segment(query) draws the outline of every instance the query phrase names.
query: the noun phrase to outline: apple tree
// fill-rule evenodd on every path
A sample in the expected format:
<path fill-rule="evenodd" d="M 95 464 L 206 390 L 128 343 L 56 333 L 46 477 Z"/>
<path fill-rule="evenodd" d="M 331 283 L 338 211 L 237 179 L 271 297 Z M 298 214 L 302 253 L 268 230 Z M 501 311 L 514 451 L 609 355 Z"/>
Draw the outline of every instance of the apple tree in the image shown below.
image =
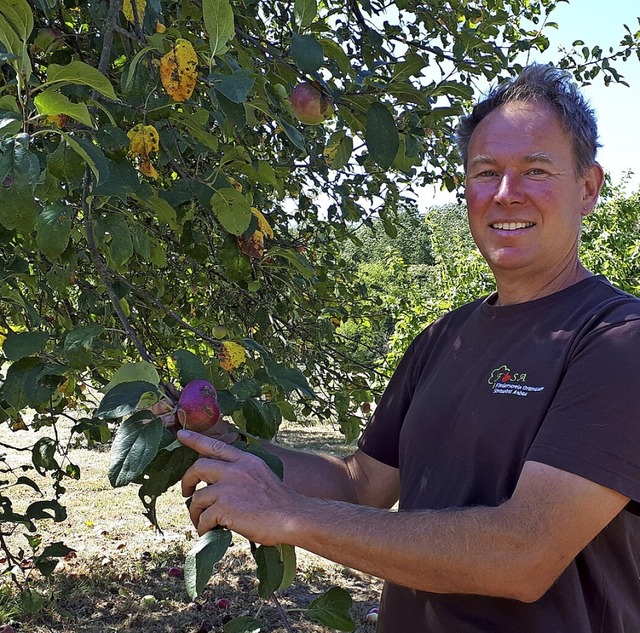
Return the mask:
<path fill-rule="evenodd" d="M 342 245 L 353 238 L 355 227 L 377 218 L 393 236 L 399 207 L 416 199 L 416 188 L 436 183 L 453 191 L 462 179 L 451 140 L 456 118 L 486 83 L 517 70 L 531 50 L 545 51 L 555 0 L 437 0 L 433 2 L 363 0 L 282 2 L 249 0 L 0 0 L 0 337 L 2 341 L 0 400 L 0 448 L 15 450 L 17 434 L 33 434 L 33 442 L 19 451 L 23 464 L 3 460 L 0 484 L 0 545 L 9 571 L 30 555 L 38 570 L 48 575 L 65 546 L 33 544 L 33 553 L 11 551 L 6 536 L 22 526 L 31 535 L 40 520 L 63 521 L 65 480 L 82 476 L 66 450 L 75 436 L 105 443 L 116 429 L 113 484 L 138 483 L 145 514 L 156 524 L 155 499 L 178 480 L 195 456 L 178 447 L 150 407 L 197 379 L 215 385 L 221 411 L 241 432 L 246 450 L 260 451 L 255 438 L 275 438 L 281 421 L 313 416 L 336 421 L 349 442 L 357 437 L 365 418 L 361 404 L 374 400 L 382 379 L 356 357 L 338 325 L 367 306 L 366 289 L 343 258 Z M 562 59 L 580 80 L 623 81 L 616 64 L 638 54 L 639 33 L 628 29 L 616 51 L 578 45 Z M 257 549 L 256 556 L 265 596 L 281 586 L 291 553 Z M 193 555 L 192 592 L 198 592 L 228 535 L 213 534 Z M 10 496 L 15 486 L 31 488 L 40 498 L 21 512 L 15 509 Z M 47 478 L 53 487 L 49 500 L 42 487 Z"/>

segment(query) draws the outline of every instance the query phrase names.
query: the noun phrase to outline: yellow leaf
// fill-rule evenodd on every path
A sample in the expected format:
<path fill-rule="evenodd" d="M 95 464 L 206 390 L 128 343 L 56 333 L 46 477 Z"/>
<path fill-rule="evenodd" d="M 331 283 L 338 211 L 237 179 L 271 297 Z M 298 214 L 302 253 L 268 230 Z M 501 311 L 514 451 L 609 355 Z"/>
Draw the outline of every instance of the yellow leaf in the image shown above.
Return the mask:
<path fill-rule="evenodd" d="M 137 124 L 126 134 L 130 140 L 129 156 L 136 157 L 148 158 L 150 153 L 159 151 L 159 134 L 155 127 L 151 125 Z"/>
<path fill-rule="evenodd" d="M 273 239 L 274 233 L 271 227 L 266 219 L 262 213 L 255 207 L 251 207 L 251 211 L 253 215 L 257 218 L 258 226 L 258 230 L 268 237 Z"/>
<path fill-rule="evenodd" d="M 179 102 L 187 100 L 195 89 L 197 77 L 197 55 L 191 43 L 184 39 L 178 38 L 170 51 L 161 58 L 160 73 L 161 80 L 166 91 L 174 101 Z"/>
<path fill-rule="evenodd" d="M 220 366 L 225 370 L 229 372 L 240 366 L 245 362 L 246 354 L 245 349 L 240 345 L 234 342 L 228 341 L 222 343 L 218 356 L 220 362 Z"/>
<path fill-rule="evenodd" d="M 264 254 L 264 236 L 262 232 L 258 230 L 253 233 L 251 237 L 247 238 L 243 236 L 239 236 L 238 241 L 241 251 L 248 256 L 252 258 L 262 258 Z"/>
<path fill-rule="evenodd" d="M 129 156 L 133 158 L 139 158 L 139 169 L 141 173 L 148 177 L 157 179 L 159 175 L 151 161 L 149 154 L 159 152 L 159 134 L 155 127 L 151 125 L 138 124 L 131 129 L 127 135 L 130 140 Z"/>
<path fill-rule="evenodd" d="M 124 0 L 122 7 L 122 10 L 125 16 L 130 23 L 134 24 L 135 22 L 132 3 L 132 0 Z M 144 18 L 147 0 L 136 0 L 136 8 L 138 16 L 139 22 L 141 24 Z"/>
<path fill-rule="evenodd" d="M 156 20 L 156 33 L 164 33 L 166 30 L 166 26 L 158 20 Z"/>
<path fill-rule="evenodd" d="M 151 178 L 158 179 L 159 174 L 149 159 L 141 159 L 139 165 L 139 169 L 142 174 L 146 176 Z"/>

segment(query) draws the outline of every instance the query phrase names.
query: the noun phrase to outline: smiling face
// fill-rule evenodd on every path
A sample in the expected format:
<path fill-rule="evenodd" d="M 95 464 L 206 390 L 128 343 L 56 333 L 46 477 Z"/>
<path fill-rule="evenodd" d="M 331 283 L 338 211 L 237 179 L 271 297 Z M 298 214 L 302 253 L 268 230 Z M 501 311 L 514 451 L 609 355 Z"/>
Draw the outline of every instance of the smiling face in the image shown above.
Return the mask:
<path fill-rule="evenodd" d="M 544 287 L 566 274 L 579 268 L 578 252 L 581 218 L 592 210 L 596 202 L 602 180 L 602 171 L 597 164 L 581 177 L 576 174 L 571 138 L 563 128 L 557 115 L 548 104 L 540 102 L 512 102 L 499 107 L 484 118 L 472 134 L 468 154 L 466 193 L 469 222 L 473 237 L 496 277 L 499 291 L 501 281 L 516 282 L 534 293 L 536 287 Z"/>

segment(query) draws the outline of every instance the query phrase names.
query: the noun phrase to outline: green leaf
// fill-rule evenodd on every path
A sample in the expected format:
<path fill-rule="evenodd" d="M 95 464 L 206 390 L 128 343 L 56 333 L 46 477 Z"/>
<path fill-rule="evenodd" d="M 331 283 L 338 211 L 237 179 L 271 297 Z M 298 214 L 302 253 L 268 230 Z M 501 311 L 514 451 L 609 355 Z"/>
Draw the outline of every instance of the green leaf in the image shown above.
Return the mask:
<path fill-rule="evenodd" d="M 228 49 L 228 42 L 234 37 L 235 31 L 234 15 L 232 6 L 228 0 L 203 0 L 202 4 L 204 21 L 206 30 L 209 36 L 210 48 L 212 56 L 223 55 Z"/>
<path fill-rule="evenodd" d="M 0 4 L 0 11 L 6 18 L 22 41 L 26 43 L 33 29 L 34 21 L 32 10 L 26 0 L 3 0 Z"/>
<path fill-rule="evenodd" d="M 121 424 L 116 433 L 111 450 L 111 462 L 108 474 L 109 481 L 114 488 L 124 486 L 134 481 L 151 462 L 158 452 L 164 429 L 162 420 L 154 417 L 150 411 L 140 411 Z"/>
<path fill-rule="evenodd" d="M 265 358 L 264 363 L 265 369 L 270 378 L 287 393 L 297 390 L 306 397 L 313 398 L 314 394 L 308 383 L 307 379 L 301 371 L 295 368 L 291 368 L 276 362 Z"/>
<path fill-rule="evenodd" d="M 194 599 L 201 594 L 213 573 L 214 565 L 223 557 L 231 543 L 232 536 L 230 531 L 223 529 L 215 529 L 208 532 L 200 538 L 185 559 L 184 576 L 186 589 L 190 598 Z"/>
<path fill-rule="evenodd" d="M 48 403 L 57 386 L 58 381 L 48 377 L 52 376 L 60 376 L 64 375 L 66 368 L 61 365 L 46 363 L 36 357 L 25 357 L 11 364 L 7 370 L 2 390 L 3 397 L 9 404 L 17 410 L 23 409 L 27 406 L 37 407 Z"/>
<path fill-rule="evenodd" d="M 350 58 L 340 45 L 333 40 L 325 38 L 320 38 L 320 43 L 327 58 L 336 62 L 340 70 L 344 75 L 348 75 L 351 70 L 351 62 Z"/>
<path fill-rule="evenodd" d="M 38 501 L 30 504 L 26 512 L 26 516 L 33 520 L 51 519 L 57 522 L 63 522 L 67 517 L 67 513 L 65 508 L 61 504 L 54 500 L 47 501 Z"/>
<path fill-rule="evenodd" d="M 260 633 L 261 629 L 261 622 L 250 616 L 241 616 L 230 621 L 224 624 L 223 633 Z"/>
<path fill-rule="evenodd" d="M 73 103 L 70 99 L 56 90 L 52 89 L 48 89 L 39 94 L 34 98 L 34 102 L 40 115 L 47 116 L 55 116 L 63 114 L 68 116 L 90 127 L 94 125 L 88 109 L 84 103 Z"/>
<path fill-rule="evenodd" d="M 367 111 L 365 141 L 371 157 L 380 167 L 386 170 L 392 165 L 399 148 L 399 134 L 393 117 L 389 110 L 382 103 L 376 102 L 371 105 Z"/>
<path fill-rule="evenodd" d="M 183 113 L 173 113 L 170 119 L 186 129 L 193 137 L 212 151 L 217 151 L 219 144 L 218 139 L 212 134 L 206 131 L 194 116 Z"/>
<path fill-rule="evenodd" d="M 83 62 L 75 60 L 64 66 L 53 64 L 49 64 L 47 71 L 47 81 L 42 84 L 41 88 L 55 84 L 60 84 L 65 85 L 72 84 L 89 86 L 108 98 L 113 100 L 117 100 L 117 96 L 112 86 L 106 76 L 97 69 Z"/>
<path fill-rule="evenodd" d="M 58 558 L 66 556 L 75 550 L 70 548 L 61 542 L 55 542 L 45 547 L 41 553 L 39 554 L 38 558 L 47 558 L 51 557 Z"/>
<path fill-rule="evenodd" d="M 296 551 L 294 546 L 286 544 L 280 544 L 276 546 L 279 552 L 284 568 L 282 581 L 278 589 L 281 591 L 291 586 L 295 579 L 297 566 Z"/>
<path fill-rule="evenodd" d="M 115 268 L 119 268 L 130 260 L 134 253 L 133 242 L 128 223 L 123 216 L 115 214 L 110 214 L 100 217 L 95 221 L 104 235 L 109 235 L 110 239 L 106 241 L 106 251 L 112 264 Z"/>
<path fill-rule="evenodd" d="M 247 99 L 250 92 L 254 85 L 255 80 L 251 72 L 245 69 L 241 69 L 230 75 L 222 75 L 212 76 L 215 90 L 222 94 L 231 101 L 237 104 L 244 103 Z"/>
<path fill-rule="evenodd" d="M 355 624 L 349 615 L 349 611 L 353 602 L 347 591 L 338 587 L 333 587 L 323 595 L 313 601 L 309 606 L 307 610 L 307 615 L 311 618 L 330 628 L 336 629 L 340 631 L 353 631 L 355 628 Z"/>
<path fill-rule="evenodd" d="M 252 553 L 257 565 L 257 576 L 259 581 L 258 592 L 259 596 L 267 600 L 280 586 L 282 582 L 284 574 L 284 566 L 278 548 L 274 546 L 260 546 Z"/>
<path fill-rule="evenodd" d="M 225 230 L 234 235 L 241 235 L 248 229 L 252 216 L 250 203 L 242 193 L 234 188 L 225 188 L 217 191 L 211 198 L 211 206 L 217 218 Z"/>
<path fill-rule="evenodd" d="M 68 333 L 65 338 L 63 345 L 63 353 L 71 367 L 80 369 L 90 365 L 93 358 L 93 350 L 94 340 L 101 335 L 104 329 L 102 326 L 95 324 L 82 326 Z"/>
<path fill-rule="evenodd" d="M 57 445 L 54 439 L 49 437 L 45 437 L 38 440 L 32 448 L 32 462 L 36 470 L 40 475 L 44 475 L 49 470 L 56 470 L 60 467 L 55 459 Z M 30 518 L 35 518 L 31 516 Z"/>
<path fill-rule="evenodd" d="M 35 332 L 17 333 L 9 333 L 4 342 L 2 347 L 4 354 L 8 360 L 16 361 L 22 358 L 34 355 L 43 349 L 49 339 L 49 335 L 44 332 L 33 331 Z"/>
<path fill-rule="evenodd" d="M 135 380 L 137 381 L 126 382 L 115 385 L 102 399 L 93 417 L 101 419 L 113 419 L 126 416 L 134 412 L 137 408 L 141 398 L 148 392 L 157 393 L 158 389 L 157 384 L 153 384 L 145 381 Z"/>
<path fill-rule="evenodd" d="M 41 169 L 37 156 L 28 150 L 28 137 L 22 134 L 14 138 L 7 139 L 2 142 L 2 153 L 0 157 L 0 224 L 9 229 L 15 229 L 24 234 L 30 233 L 35 224 L 36 219 L 40 212 L 40 208 L 33 196 L 36 185 L 40 182 Z"/>
<path fill-rule="evenodd" d="M 314 36 L 310 35 L 302 35 L 294 33 L 291 39 L 291 56 L 298 67 L 303 73 L 312 74 L 319 70 L 324 65 L 324 51 L 322 46 Z"/>
<path fill-rule="evenodd" d="M 159 384 L 160 380 L 157 370 L 154 365 L 146 361 L 139 361 L 139 362 L 124 364 L 115 371 L 110 381 L 103 389 L 105 394 L 116 385 L 127 382 L 141 381 L 157 385 Z"/>
<path fill-rule="evenodd" d="M 242 408 L 246 421 L 247 431 L 251 434 L 266 439 L 271 439 L 276 435 L 281 419 L 281 414 L 279 409 L 273 404 L 251 399 L 245 402 Z"/>
<path fill-rule="evenodd" d="M 45 208 L 39 216 L 36 222 L 36 243 L 41 252 L 48 258 L 52 260 L 58 259 L 66 249 L 70 239 L 72 227 L 71 216 L 71 209 L 58 202 Z"/>
<path fill-rule="evenodd" d="M 164 199 L 158 196 L 152 196 L 145 201 L 148 207 L 155 213 L 158 220 L 169 225 L 171 229 L 178 233 L 180 230 L 180 226 L 177 221 L 177 215 L 175 209 Z"/>
<path fill-rule="evenodd" d="M 274 257 L 278 256 L 283 258 L 293 265 L 297 271 L 299 273 L 306 279 L 311 279 L 315 274 L 313 266 L 309 262 L 302 254 L 292 250 L 278 247 L 271 247 L 269 251 L 270 256 Z"/>
<path fill-rule="evenodd" d="M 176 441 L 168 446 L 163 446 L 156 456 L 144 471 L 136 483 L 141 482 L 138 494 L 146 510 L 145 515 L 156 528 L 160 529 L 155 509 L 156 499 L 181 479 L 188 469 L 199 457 L 198 453 Z M 174 444 L 178 444 L 177 448 L 173 448 Z"/>
<path fill-rule="evenodd" d="M 307 150 L 305 140 L 305 138 L 299 130 L 281 118 L 278 122 L 285 132 L 290 141 L 299 149 L 306 154 Z"/>
<path fill-rule="evenodd" d="M 88 140 L 70 136 L 68 133 L 61 133 L 67 143 L 86 163 L 92 171 L 97 182 L 108 176 L 108 163 L 101 149 Z"/>
<path fill-rule="evenodd" d="M 345 167 L 348 163 L 353 150 L 353 139 L 347 135 L 346 130 L 338 130 L 332 134 L 327 143 L 324 153 L 324 157 L 328 165 L 334 169 L 339 170 Z"/>
<path fill-rule="evenodd" d="M 207 379 L 207 371 L 205 366 L 201 359 L 194 353 L 184 349 L 180 349 L 175 351 L 171 354 L 171 358 L 175 361 L 179 374 L 181 384 L 185 386 L 190 382 L 194 380 Z"/>
<path fill-rule="evenodd" d="M 294 14 L 300 28 L 303 29 L 310 25 L 316 17 L 318 11 L 317 0 L 295 0 L 294 5 Z"/>
<path fill-rule="evenodd" d="M 34 590 L 28 589 L 24 589 L 19 593 L 20 609 L 26 613 L 36 614 L 43 609 L 45 599 L 43 595 Z"/>
<path fill-rule="evenodd" d="M 85 169 L 85 160 L 78 160 L 78 153 L 70 147 L 63 137 L 56 149 L 47 156 L 47 166 L 51 174 L 60 180 L 67 182 L 80 182 L 83 176 Z"/>

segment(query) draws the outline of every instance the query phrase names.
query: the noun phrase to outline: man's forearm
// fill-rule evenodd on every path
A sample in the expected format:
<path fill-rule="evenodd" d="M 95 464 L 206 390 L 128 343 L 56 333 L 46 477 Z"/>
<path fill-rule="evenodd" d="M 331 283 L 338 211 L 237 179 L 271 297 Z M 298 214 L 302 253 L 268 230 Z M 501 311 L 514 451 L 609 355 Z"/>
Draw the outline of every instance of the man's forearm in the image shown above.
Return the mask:
<path fill-rule="evenodd" d="M 489 508 L 437 511 L 395 512 L 321 500 L 311 499 L 301 507 L 301 511 L 286 522 L 292 544 L 339 563 L 401 585 L 430 592 L 479 594 L 527 600 L 537 597 L 538 578 L 526 578 L 533 568 L 524 531 L 512 529 L 507 509 Z"/>
<path fill-rule="evenodd" d="M 285 448 L 273 442 L 265 441 L 261 442 L 263 447 L 282 461 L 284 470 L 284 480 L 285 484 L 301 494 L 314 498 L 329 499 L 357 503 L 357 496 L 352 478 L 349 470 L 348 461 L 324 453 L 311 453 Z"/>

